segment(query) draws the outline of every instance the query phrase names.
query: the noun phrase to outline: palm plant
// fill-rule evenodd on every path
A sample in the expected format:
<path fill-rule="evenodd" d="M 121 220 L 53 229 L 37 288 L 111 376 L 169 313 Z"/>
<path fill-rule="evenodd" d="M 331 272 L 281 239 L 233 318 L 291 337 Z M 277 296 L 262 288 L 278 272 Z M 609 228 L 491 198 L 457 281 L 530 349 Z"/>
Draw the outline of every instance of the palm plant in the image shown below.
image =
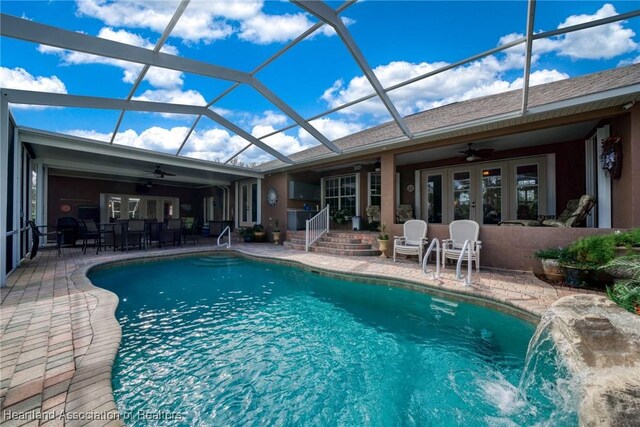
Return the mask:
<path fill-rule="evenodd" d="M 607 293 L 610 299 L 626 310 L 640 315 L 640 256 L 629 256 L 616 258 L 608 263 L 605 268 L 610 269 L 614 269 L 628 278 L 617 280 L 612 288 L 607 287 Z"/>

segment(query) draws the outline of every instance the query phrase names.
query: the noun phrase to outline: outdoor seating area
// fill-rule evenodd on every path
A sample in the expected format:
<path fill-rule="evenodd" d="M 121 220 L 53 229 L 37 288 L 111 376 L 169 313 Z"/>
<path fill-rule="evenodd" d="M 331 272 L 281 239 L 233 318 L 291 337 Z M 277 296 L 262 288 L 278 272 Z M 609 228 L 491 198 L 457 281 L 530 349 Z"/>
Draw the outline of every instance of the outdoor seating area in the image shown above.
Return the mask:
<path fill-rule="evenodd" d="M 566 207 L 562 213 L 556 217 L 553 215 L 541 215 L 535 220 L 505 220 L 498 223 L 500 225 L 516 225 L 532 227 L 544 226 L 551 227 L 564 227 L 568 228 L 572 227 L 583 226 L 587 216 L 596 205 L 596 200 L 594 196 L 586 194 L 577 199 L 573 199 L 569 200 Z"/>

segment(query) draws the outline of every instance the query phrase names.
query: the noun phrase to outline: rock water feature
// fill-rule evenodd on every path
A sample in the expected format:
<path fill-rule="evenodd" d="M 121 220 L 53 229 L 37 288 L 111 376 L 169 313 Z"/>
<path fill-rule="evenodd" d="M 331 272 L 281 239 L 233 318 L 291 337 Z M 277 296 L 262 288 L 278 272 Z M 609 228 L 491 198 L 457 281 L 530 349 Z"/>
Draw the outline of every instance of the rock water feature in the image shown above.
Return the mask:
<path fill-rule="evenodd" d="M 603 296 L 589 295 L 573 295 L 561 299 L 552 305 L 544 315 L 530 343 L 525 366 L 518 391 L 521 399 L 525 399 L 528 393 L 551 387 L 555 388 L 551 394 L 546 390 L 544 394 L 561 400 L 555 402 L 560 411 L 570 413 L 577 412 L 580 426 L 640 426 L 640 317 L 625 311 Z M 564 372 L 556 373 L 557 384 L 549 385 L 539 381 L 540 371 L 552 365 L 555 360 Z"/>

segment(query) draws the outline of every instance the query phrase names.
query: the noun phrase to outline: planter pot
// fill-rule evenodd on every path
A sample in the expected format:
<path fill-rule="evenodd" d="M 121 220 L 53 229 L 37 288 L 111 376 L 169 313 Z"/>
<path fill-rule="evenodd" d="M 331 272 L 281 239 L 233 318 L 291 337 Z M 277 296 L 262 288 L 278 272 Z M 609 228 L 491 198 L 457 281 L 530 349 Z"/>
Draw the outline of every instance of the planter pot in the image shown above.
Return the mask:
<path fill-rule="evenodd" d="M 244 235 L 243 238 L 244 238 L 244 242 L 249 243 L 249 242 L 253 242 L 253 236 L 251 235 Z"/>
<path fill-rule="evenodd" d="M 264 242 L 266 234 L 265 232 L 256 232 L 258 231 L 254 232 L 254 238 L 256 242 Z"/>
<path fill-rule="evenodd" d="M 547 278 L 553 281 L 560 281 L 564 280 L 565 276 L 564 269 L 560 265 L 558 259 L 541 259 L 541 261 L 544 273 Z"/>
<path fill-rule="evenodd" d="M 565 276 L 565 280 L 567 285 L 577 287 L 584 287 L 587 283 L 587 279 L 593 270 L 570 266 L 564 266 Z"/>
<path fill-rule="evenodd" d="M 379 249 L 381 253 L 380 257 L 387 258 L 388 256 L 387 254 L 390 240 L 384 240 L 378 239 L 378 243 Z"/>
<path fill-rule="evenodd" d="M 272 231 L 273 237 L 273 243 L 276 245 L 278 245 L 280 241 L 280 232 L 278 231 L 274 231 L 273 233 Z"/>

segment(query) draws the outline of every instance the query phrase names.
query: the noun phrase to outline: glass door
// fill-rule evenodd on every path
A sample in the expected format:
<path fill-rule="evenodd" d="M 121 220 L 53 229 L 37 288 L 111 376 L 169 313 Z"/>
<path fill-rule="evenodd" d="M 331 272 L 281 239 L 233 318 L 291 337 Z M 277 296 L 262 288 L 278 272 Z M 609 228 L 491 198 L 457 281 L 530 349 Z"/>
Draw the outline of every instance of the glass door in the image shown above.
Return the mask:
<path fill-rule="evenodd" d="M 452 197 L 451 199 L 452 203 L 451 220 L 457 220 L 470 219 L 475 220 L 475 215 L 474 211 L 476 206 L 475 199 L 473 172 L 474 168 L 469 167 L 462 169 L 455 169 L 451 171 Z"/>
<path fill-rule="evenodd" d="M 436 223 L 440 224 L 446 221 L 445 207 L 446 201 L 446 193 L 445 189 L 446 171 L 442 170 L 431 170 L 422 172 L 421 180 L 422 184 L 422 219 L 430 223 Z"/>
<path fill-rule="evenodd" d="M 257 183 L 253 182 L 246 182 L 239 185 L 240 194 L 239 201 L 240 219 L 238 224 L 242 227 L 249 227 L 254 225 L 257 220 Z"/>

